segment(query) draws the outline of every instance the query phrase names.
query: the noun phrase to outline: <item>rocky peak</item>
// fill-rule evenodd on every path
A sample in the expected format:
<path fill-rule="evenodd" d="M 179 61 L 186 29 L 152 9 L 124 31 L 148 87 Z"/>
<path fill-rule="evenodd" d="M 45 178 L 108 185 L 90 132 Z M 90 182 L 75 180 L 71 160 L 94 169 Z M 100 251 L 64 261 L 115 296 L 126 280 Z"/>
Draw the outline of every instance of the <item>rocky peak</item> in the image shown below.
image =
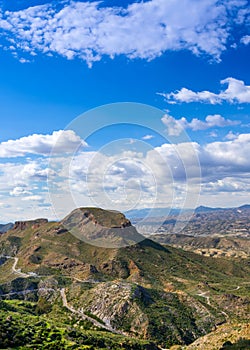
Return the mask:
<path fill-rule="evenodd" d="M 117 211 L 103 210 L 105 209 L 97 208 L 80 208 L 83 214 L 83 218 L 87 218 L 90 220 L 95 224 L 105 227 L 110 228 L 123 228 L 131 226 L 131 222 L 125 217 L 125 215 Z"/>

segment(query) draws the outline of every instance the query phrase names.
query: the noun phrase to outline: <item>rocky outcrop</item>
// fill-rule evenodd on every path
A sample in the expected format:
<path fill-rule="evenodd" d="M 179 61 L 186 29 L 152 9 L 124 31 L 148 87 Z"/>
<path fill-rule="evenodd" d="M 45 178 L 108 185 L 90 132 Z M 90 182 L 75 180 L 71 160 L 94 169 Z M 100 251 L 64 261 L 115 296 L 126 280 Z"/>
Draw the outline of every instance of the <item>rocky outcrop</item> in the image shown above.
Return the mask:
<path fill-rule="evenodd" d="M 39 228 L 41 226 L 48 223 L 48 219 L 41 218 L 39 219 L 24 221 L 16 221 L 13 228 L 15 230 L 24 230 L 31 227 L 33 229 Z"/>
<path fill-rule="evenodd" d="M 123 332 L 134 333 L 144 337 L 148 322 L 148 316 L 141 310 L 136 301 L 136 296 L 142 297 L 144 288 L 139 286 L 134 286 L 125 282 L 107 282 L 105 283 L 101 283 L 87 293 L 89 295 L 83 295 L 78 302 L 78 307 L 96 316 L 104 322 L 104 323 L 109 325 L 116 329 L 122 330 Z"/>

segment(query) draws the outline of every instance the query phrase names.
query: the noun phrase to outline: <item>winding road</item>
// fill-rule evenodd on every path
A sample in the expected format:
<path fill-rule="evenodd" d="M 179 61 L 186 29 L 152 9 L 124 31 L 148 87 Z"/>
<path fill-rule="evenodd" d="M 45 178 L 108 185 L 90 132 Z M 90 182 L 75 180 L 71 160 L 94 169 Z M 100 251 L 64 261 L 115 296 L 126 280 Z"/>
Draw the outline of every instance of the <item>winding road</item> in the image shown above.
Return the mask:
<path fill-rule="evenodd" d="M 67 298 L 65 292 L 65 288 L 63 288 L 59 290 L 62 298 L 63 306 L 67 308 L 70 311 L 78 315 L 83 319 L 87 320 L 94 324 L 94 325 L 98 327 L 103 328 L 113 333 L 119 334 L 122 335 L 126 335 L 123 332 L 116 330 L 106 323 L 102 323 L 91 317 L 85 314 L 81 311 L 78 311 L 68 304 Z"/>
<path fill-rule="evenodd" d="M 87 315 L 82 311 L 78 311 L 68 304 L 68 303 L 65 292 L 65 288 L 63 288 L 59 290 L 62 298 L 63 306 L 67 308 L 69 311 L 78 315 L 83 319 L 85 319 L 89 321 L 96 326 L 100 328 L 103 328 L 113 333 L 124 335 L 126 334 L 122 332 L 117 330 L 116 330 L 110 326 L 107 322 L 102 323 L 91 317 Z M 14 259 L 13 265 L 12 265 L 11 269 L 12 273 L 16 274 L 21 277 L 23 278 L 27 278 L 35 276 L 37 277 L 41 277 L 34 273 L 25 273 L 21 272 L 21 269 L 17 269 L 17 266 L 19 259 L 18 257 L 4 256 L 5 258 L 10 259 Z M 24 295 L 37 291 L 51 291 L 56 292 L 56 290 L 52 288 L 41 288 L 37 289 L 29 289 L 21 291 L 6 293 L 1 295 L 3 296 L 18 295 Z M 84 283 L 89 282 L 94 283 L 98 283 L 98 281 L 90 280 L 81 280 L 75 277 L 69 276 L 78 281 Z"/>
<path fill-rule="evenodd" d="M 32 276 L 29 274 L 23 273 L 22 274 L 21 269 L 16 269 L 16 268 L 19 258 L 15 257 L 7 257 L 10 258 L 14 259 L 14 262 L 12 268 L 12 272 L 20 276 L 20 277 L 27 278 Z"/>
<path fill-rule="evenodd" d="M 208 292 L 202 292 L 198 294 L 197 295 L 202 297 L 206 299 L 208 305 L 211 305 L 210 301 L 210 297 L 206 295 Z"/>
<path fill-rule="evenodd" d="M 7 256 L 0 256 L 7 259 L 14 259 L 14 261 L 12 267 L 11 266 L 12 273 L 16 274 L 21 277 L 25 278 L 37 276 L 36 274 L 30 273 L 25 273 L 21 272 L 21 269 L 17 269 L 16 267 L 18 263 L 19 259 L 18 257 L 13 257 L 9 256 L 5 255 Z"/>

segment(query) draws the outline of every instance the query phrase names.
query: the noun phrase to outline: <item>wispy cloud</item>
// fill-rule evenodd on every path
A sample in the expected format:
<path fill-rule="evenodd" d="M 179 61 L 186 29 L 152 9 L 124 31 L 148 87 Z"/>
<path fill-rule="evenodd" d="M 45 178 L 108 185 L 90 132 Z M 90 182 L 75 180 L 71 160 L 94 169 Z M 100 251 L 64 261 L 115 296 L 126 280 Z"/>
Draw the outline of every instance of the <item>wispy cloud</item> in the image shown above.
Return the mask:
<path fill-rule="evenodd" d="M 144 136 L 143 135 L 142 140 L 149 140 L 153 138 L 154 138 L 154 136 L 149 134 L 148 134 Z"/>
<path fill-rule="evenodd" d="M 224 90 L 223 90 L 217 94 L 213 92 L 207 91 L 195 92 L 186 88 L 181 89 L 176 92 L 164 93 L 157 93 L 163 96 L 167 102 L 172 104 L 179 103 L 183 103 L 181 102 L 187 103 L 196 102 L 214 104 L 221 104 L 222 102 L 237 103 L 250 103 L 250 86 L 245 85 L 244 81 L 235 79 L 235 78 L 230 77 L 220 81 L 221 84 L 226 84 L 229 86 Z"/>
<path fill-rule="evenodd" d="M 58 130 L 60 131 L 55 131 L 50 135 L 35 134 L 31 135 L 15 140 L 9 140 L 5 142 L 0 142 L 0 157 L 4 157 L 8 158 L 13 157 L 25 156 L 29 154 L 45 155 L 46 156 L 50 154 L 53 148 L 53 154 L 61 154 L 71 152 L 77 149 L 78 147 L 87 145 L 74 131 L 70 130 Z"/>
<path fill-rule="evenodd" d="M 0 12 L 0 27 L 6 43 L 5 48 L 11 48 L 14 55 L 20 50 L 35 56 L 37 51 L 48 55 L 58 54 L 70 59 L 77 57 L 87 62 L 89 66 L 98 61 L 105 55 L 112 57 L 123 54 L 130 58 L 141 58 L 149 60 L 159 56 L 169 50 L 189 50 L 196 55 L 205 53 L 219 62 L 221 54 L 226 48 L 232 30 L 235 25 L 245 26 L 247 0 L 224 0 L 220 1 L 214 0 L 182 0 L 181 7 L 178 0 L 167 1 L 163 0 L 151 0 L 151 1 L 131 3 L 127 8 L 119 7 L 106 7 L 97 2 L 80 2 L 74 1 L 30 7 L 19 11 L 10 11 Z"/>
<path fill-rule="evenodd" d="M 239 134 L 240 133 L 233 133 L 230 129 L 229 133 L 225 136 L 225 139 L 230 140 L 234 140 L 238 138 Z"/>

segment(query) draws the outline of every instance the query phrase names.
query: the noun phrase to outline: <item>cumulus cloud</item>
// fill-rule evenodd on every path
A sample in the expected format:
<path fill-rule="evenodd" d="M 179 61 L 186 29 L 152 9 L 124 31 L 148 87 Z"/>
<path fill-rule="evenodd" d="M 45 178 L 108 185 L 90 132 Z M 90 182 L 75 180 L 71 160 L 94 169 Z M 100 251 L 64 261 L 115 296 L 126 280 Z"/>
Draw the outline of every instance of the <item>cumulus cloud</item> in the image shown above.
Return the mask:
<path fill-rule="evenodd" d="M 161 120 L 166 127 L 167 127 L 167 131 L 169 136 L 178 136 L 182 133 L 184 129 L 182 123 L 170 115 L 166 113 L 161 119 Z"/>
<path fill-rule="evenodd" d="M 14 163 L 16 162 L 6 163 L 0 164 L 0 196 L 3 195 L 3 196 L 10 195 L 16 197 L 31 195 L 38 190 L 42 192 L 46 192 L 46 189 L 42 188 L 46 185 L 47 179 L 47 175 L 50 174 L 53 178 L 53 170 L 48 167 L 47 160 L 43 159 L 39 159 L 35 160 L 25 160 L 21 162 Z"/>
<path fill-rule="evenodd" d="M 78 147 L 87 145 L 74 131 L 70 130 L 58 130 L 60 131 L 55 131 L 50 135 L 35 134 L 31 135 L 15 140 L 9 140 L 5 142 L 0 142 L 0 157 L 22 157 L 28 154 L 35 154 L 39 155 L 48 156 L 53 149 L 53 154 L 60 154 L 67 153 L 75 151 Z"/>
<path fill-rule="evenodd" d="M 33 160 L 24 159 L 16 161 L 6 162 L 0 164 L 0 194 L 1 202 L 5 204 L 1 206 L 2 210 L 0 214 L 0 222 L 30 219 L 40 217 L 48 217 L 51 219 L 55 219 L 50 203 L 46 186 L 47 182 L 47 174 L 52 172 L 52 170 L 48 168 L 47 160 L 44 158 Z"/>
<path fill-rule="evenodd" d="M 165 98 L 167 102 L 172 104 L 184 102 L 187 103 L 196 102 L 214 104 L 221 104 L 222 102 L 237 103 L 250 103 L 250 86 L 245 85 L 244 81 L 235 79 L 235 78 L 230 77 L 220 81 L 221 84 L 226 84 L 228 85 L 226 89 L 217 94 L 213 92 L 207 91 L 195 92 L 186 88 L 182 88 L 182 89 L 176 92 L 166 93 L 158 93 Z"/>
<path fill-rule="evenodd" d="M 184 129 L 190 129 L 194 131 L 203 130 L 204 130 L 215 127 L 223 127 L 237 125 L 241 123 L 238 121 L 233 121 L 229 119 L 226 119 L 220 115 L 217 114 L 213 115 L 208 115 L 205 119 L 204 121 L 197 118 L 193 118 L 189 123 L 185 117 L 179 118 L 181 119 L 176 119 L 168 114 L 165 114 L 162 119 L 161 119 L 163 123 L 167 128 L 168 134 L 171 136 L 178 136 L 182 133 Z"/>
<path fill-rule="evenodd" d="M 178 178 L 183 179 L 183 174 L 189 169 L 184 169 L 182 163 L 189 167 L 192 169 L 195 165 L 196 160 L 194 154 L 198 156 L 204 183 L 214 179 L 218 180 L 227 177 L 238 174 L 239 177 L 247 175 L 250 177 L 250 161 L 249 157 L 250 141 L 250 134 L 240 134 L 232 140 L 228 141 L 213 142 L 203 145 L 196 143 L 179 143 L 174 146 L 170 144 L 164 144 L 156 149 L 170 166 L 177 179 Z M 177 156 L 177 155 L 179 155 L 179 161 Z"/>
<path fill-rule="evenodd" d="M 220 115 L 216 114 L 217 115 L 208 115 L 205 119 L 205 121 L 200 120 L 196 118 L 192 119 L 189 123 L 186 118 L 182 118 L 178 121 L 182 124 L 184 128 L 189 128 L 193 130 L 193 131 L 204 130 L 215 127 L 223 127 L 237 125 L 241 123 L 238 121 L 234 121 L 227 119 L 226 119 Z"/>
<path fill-rule="evenodd" d="M 212 192 L 217 193 L 226 192 L 231 193 L 235 193 L 249 191 L 250 189 L 250 181 L 246 181 L 246 179 L 238 179 L 235 177 L 227 176 L 225 178 L 213 181 L 203 184 L 203 191 L 207 193 Z"/>
<path fill-rule="evenodd" d="M 237 25 L 244 26 L 246 19 L 244 12 L 247 6 L 247 0 L 224 0 L 220 1 L 214 0 L 204 0 L 198 2 L 194 0 L 183 0 L 180 5 L 178 0 L 167 1 L 163 0 L 152 0 L 144 2 L 136 2 L 124 7 L 113 7 L 101 6 L 99 2 L 84 1 L 86 2 L 71 1 L 30 7 L 19 11 L 5 11 L 0 14 L 0 26 L 7 43 L 5 48 L 14 47 L 18 50 L 24 51 L 34 55 L 39 51 L 48 55 L 59 54 L 70 60 L 77 57 L 87 62 L 90 67 L 94 61 L 98 61 L 105 55 L 112 57 L 123 54 L 130 58 L 141 58 L 150 60 L 169 50 L 189 50 L 196 55 L 203 53 L 208 54 L 219 62 L 221 53 L 225 50 L 233 27 Z"/>
<path fill-rule="evenodd" d="M 250 161 L 248 156 L 250 147 L 250 134 L 240 134 L 233 140 L 228 141 L 224 142 L 214 142 L 206 145 L 203 150 L 203 156 L 201 162 L 205 165 L 216 167 L 220 167 L 220 172 L 227 171 L 228 173 L 231 172 L 247 171 L 250 172 Z M 218 174 L 215 173 L 217 177 Z"/>
<path fill-rule="evenodd" d="M 104 169 L 93 166 L 88 179 L 88 187 L 97 202 L 100 200 L 99 194 L 105 190 L 106 199 L 102 198 L 104 205 L 108 198 L 113 200 L 111 203 L 118 205 L 125 202 L 129 199 L 130 203 L 136 203 L 139 197 L 143 199 L 144 205 L 154 204 L 155 194 L 157 191 L 156 206 L 167 205 L 171 205 L 171 200 L 176 200 L 178 194 L 180 198 L 184 201 L 184 196 L 191 192 L 194 200 L 199 192 L 199 182 L 202 181 L 202 191 L 208 195 L 220 197 L 220 193 L 240 193 L 246 197 L 246 192 L 248 187 L 244 187 L 244 182 L 247 177 L 250 178 L 250 161 L 248 155 L 248 151 L 250 148 L 250 134 L 241 134 L 229 141 L 213 142 L 203 145 L 196 142 L 186 142 L 175 144 L 165 144 L 148 151 L 145 155 L 131 154 L 125 162 L 122 158 L 116 162 L 111 158 L 107 158 L 102 155 L 98 155 L 97 159 L 102 159 L 101 163 Z M 74 180 L 75 184 L 85 189 L 76 177 Z M 76 196 L 80 189 L 75 188 Z M 188 201 L 192 202 L 191 196 Z"/>
<path fill-rule="evenodd" d="M 59 168 L 50 179 L 50 189 L 53 195 L 58 195 L 57 205 L 68 206 L 67 190 L 69 190 L 74 199 L 72 206 L 61 212 L 60 217 L 64 216 L 74 207 L 94 204 L 99 206 L 126 210 L 129 205 L 133 207 L 139 203 L 141 207 L 146 206 L 164 207 L 183 203 L 187 194 L 192 195 L 188 200 L 188 204 L 198 196 L 200 179 L 202 183 L 202 197 L 209 203 L 210 198 L 220 204 L 226 200 L 226 204 L 230 205 L 234 193 L 243 201 L 249 197 L 250 181 L 250 161 L 249 157 L 250 141 L 250 134 L 239 134 L 227 141 L 213 142 L 202 145 L 197 142 L 185 142 L 174 144 L 164 144 L 144 153 L 127 151 L 115 156 L 93 152 L 80 152 L 68 163 L 69 169 L 65 168 L 65 157 L 60 157 L 53 159 Z M 0 190 L 1 202 L 8 206 L 8 212 L 16 219 L 17 206 L 22 200 L 24 213 L 20 211 L 18 215 L 27 218 L 31 216 L 31 211 L 41 203 L 44 207 L 40 214 L 45 212 L 49 206 L 48 194 L 46 190 L 47 174 L 53 173 L 53 169 L 48 169 L 45 157 L 38 160 L 23 160 L 24 163 L 11 163 L 0 164 Z M 39 210 L 35 213 L 39 216 Z"/>

